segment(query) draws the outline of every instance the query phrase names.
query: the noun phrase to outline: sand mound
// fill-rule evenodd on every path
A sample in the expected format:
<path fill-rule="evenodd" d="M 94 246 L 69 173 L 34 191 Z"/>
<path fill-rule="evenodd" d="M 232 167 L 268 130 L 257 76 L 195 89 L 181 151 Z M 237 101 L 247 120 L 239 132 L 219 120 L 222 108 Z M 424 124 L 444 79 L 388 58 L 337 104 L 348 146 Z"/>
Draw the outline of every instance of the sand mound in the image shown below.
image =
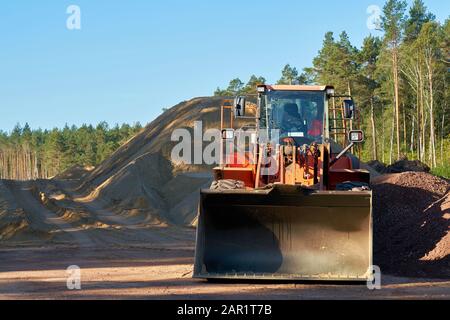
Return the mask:
<path fill-rule="evenodd" d="M 20 204 L 14 193 L 10 186 L 16 184 L 11 181 L 4 181 L 0 180 L 0 245 L 10 241 L 26 243 L 26 242 L 47 241 L 54 239 L 55 234 L 52 234 L 52 228 L 44 223 L 34 214 L 26 211 Z"/>
<path fill-rule="evenodd" d="M 86 167 L 80 166 L 74 166 L 70 168 L 59 174 L 54 177 L 54 179 L 65 180 L 72 180 L 81 179 L 87 176 L 90 172 L 94 170 L 95 168 L 91 166 L 84 166 Z"/>
<path fill-rule="evenodd" d="M 40 180 L 34 182 L 34 186 L 31 190 L 32 194 L 39 202 L 43 207 L 54 213 L 64 221 L 64 222 L 69 223 L 74 226 L 96 225 L 98 221 L 88 212 L 83 208 L 79 206 L 75 207 L 73 202 L 66 193 L 62 193 L 60 189 L 49 181 Z"/>
<path fill-rule="evenodd" d="M 5 185 L 3 181 L 0 180 L 0 241 L 4 241 L 21 235 L 29 231 L 29 224 L 26 219 L 26 215 L 22 209 L 16 207 L 14 198 Z"/>
<path fill-rule="evenodd" d="M 450 277 L 450 244 L 449 240 L 450 198 L 450 184 L 446 181 L 426 173 L 409 172 L 400 174 L 386 175 L 375 179 L 373 183 L 374 197 L 373 201 L 374 207 L 374 250 L 375 262 L 386 272 L 401 275 Z"/>
<path fill-rule="evenodd" d="M 203 165 L 188 165 L 171 162 L 171 151 L 177 143 L 171 141 L 172 132 L 176 129 L 183 128 L 188 129 L 192 135 L 195 121 L 203 121 L 203 129 L 220 128 L 220 107 L 223 102 L 222 98 L 212 98 L 198 98 L 181 103 L 167 111 L 148 125 L 137 135 L 131 139 L 106 160 L 82 179 L 78 191 L 84 195 L 84 201 L 91 201 L 95 199 L 101 199 L 107 208 L 121 214 L 125 212 L 134 213 L 138 211 L 145 215 L 149 221 L 157 221 L 180 225 L 191 225 L 194 221 L 197 213 L 199 189 L 211 183 L 211 167 Z M 56 179 L 65 178 L 67 174 Z"/>

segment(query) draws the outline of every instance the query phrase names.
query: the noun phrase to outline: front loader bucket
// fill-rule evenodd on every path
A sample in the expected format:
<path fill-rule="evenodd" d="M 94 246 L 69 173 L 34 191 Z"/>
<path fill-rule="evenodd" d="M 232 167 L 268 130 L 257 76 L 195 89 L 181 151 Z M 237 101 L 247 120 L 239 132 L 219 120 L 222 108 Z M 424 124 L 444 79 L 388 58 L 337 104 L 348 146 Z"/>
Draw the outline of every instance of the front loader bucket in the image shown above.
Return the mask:
<path fill-rule="evenodd" d="M 297 186 L 276 185 L 273 189 L 252 191 L 235 190 L 227 191 L 203 190 L 201 195 L 196 247 L 194 277 L 212 279 L 261 279 L 284 280 L 328 280 L 361 281 L 369 279 L 372 262 L 372 241 L 371 192 L 310 191 Z"/>

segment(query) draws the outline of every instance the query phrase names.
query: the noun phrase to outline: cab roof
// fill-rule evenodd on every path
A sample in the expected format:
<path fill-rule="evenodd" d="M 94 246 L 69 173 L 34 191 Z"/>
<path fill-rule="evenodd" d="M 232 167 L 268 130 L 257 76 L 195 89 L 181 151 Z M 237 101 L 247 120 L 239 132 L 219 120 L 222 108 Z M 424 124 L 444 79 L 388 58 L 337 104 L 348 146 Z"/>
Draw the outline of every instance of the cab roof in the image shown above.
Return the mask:
<path fill-rule="evenodd" d="M 328 89 L 334 89 L 334 87 L 333 86 L 323 85 L 261 85 L 257 87 L 264 87 L 268 90 L 279 91 L 325 91 Z"/>

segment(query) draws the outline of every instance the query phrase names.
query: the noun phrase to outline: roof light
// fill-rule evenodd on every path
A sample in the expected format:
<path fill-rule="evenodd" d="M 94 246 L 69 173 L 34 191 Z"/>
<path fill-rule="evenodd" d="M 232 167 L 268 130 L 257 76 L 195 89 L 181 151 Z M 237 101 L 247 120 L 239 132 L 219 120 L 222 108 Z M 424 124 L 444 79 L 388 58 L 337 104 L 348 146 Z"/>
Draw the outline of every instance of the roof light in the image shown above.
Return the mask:
<path fill-rule="evenodd" d="M 258 86 L 257 89 L 258 93 L 265 93 L 266 91 L 266 87 L 264 86 Z"/>

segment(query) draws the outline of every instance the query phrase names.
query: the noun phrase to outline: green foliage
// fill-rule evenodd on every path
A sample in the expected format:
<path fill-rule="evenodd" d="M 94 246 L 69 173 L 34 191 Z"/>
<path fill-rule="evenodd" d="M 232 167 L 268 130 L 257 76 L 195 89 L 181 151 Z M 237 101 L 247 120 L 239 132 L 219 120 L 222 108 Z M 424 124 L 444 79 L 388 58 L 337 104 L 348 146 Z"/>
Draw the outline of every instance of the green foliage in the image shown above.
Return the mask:
<path fill-rule="evenodd" d="M 362 150 L 363 160 L 377 159 L 389 164 L 403 155 L 411 159 L 418 159 L 433 167 L 439 166 L 445 168 L 450 162 L 450 145 L 449 138 L 445 139 L 450 133 L 450 86 L 450 68 L 450 17 L 442 25 L 436 21 L 435 15 L 428 11 L 423 0 L 414 0 L 408 10 L 407 0 L 386 0 L 383 9 L 380 27 L 383 33 L 382 37 L 367 36 L 361 48 L 354 47 L 345 31 L 336 36 L 330 31 L 326 33 L 321 47 L 311 66 L 303 69 L 301 74 L 295 66 L 288 64 L 282 69 L 278 84 L 310 84 L 333 85 L 337 94 L 351 94 L 360 111 L 360 125 L 366 132 L 367 138 Z M 227 90 L 217 92 L 225 95 L 231 95 L 248 91 L 235 89 L 232 82 Z M 253 82 L 248 87 L 256 87 Z"/>
<path fill-rule="evenodd" d="M 305 71 L 312 73 L 314 82 L 324 84 L 333 84 L 337 93 L 346 94 L 351 94 L 357 83 L 358 77 L 357 71 L 359 67 L 358 60 L 358 50 L 352 46 L 346 31 L 341 33 L 338 41 L 335 40 L 332 32 L 326 32 L 323 46 L 318 55 L 313 61 L 313 68 L 309 70 L 307 68 Z"/>
<path fill-rule="evenodd" d="M 83 166 L 96 166 L 107 158 L 124 143 L 140 131 L 142 127 L 140 123 L 136 123 L 132 126 L 126 124 L 116 125 L 112 128 L 105 122 L 101 122 L 95 128 L 91 125 L 83 125 L 79 127 L 67 125 L 61 129 L 44 130 L 40 129 L 32 130 L 27 123 L 22 128 L 18 123 L 10 134 L 0 131 L 0 156 L 4 162 L 0 164 L 8 164 L 12 169 L 0 167 L 0 172 L 3 177 L 15 178 L 17 159 L 34 159 L 26 161 L 34 163 L 23 163 L 19 165 L 26 171 L 21 176 L 31 176 L 35 178 L 48 178 L 76 165 Z"/>
<path fill-rule="evenodd" d="M 360 66 L 359 75 L 360 76 L 359 80 L 363 81 L 363 87 L 361 90 L 366 90 L 372 92 L 379 87 L 379 83 L 376 74 L 377 62 L 380 55 L 382 44 L 381 40 L 377 37 L 369 36 L 364 39 L 362 48 L 359 52 L 357 57 L 359 66 Z"/>
<path fill-rule="evenodd" d="M 235 96 L 241 93 L 241 92 L 244 87 L 244 83 L 238 78 L 236 78 L 230 81 L 228 87 L 224 90 L 219 89 L 218 87 L 214 94 L 216 96 Z"/>
<path fill-rule="evenodd" d="M 264 84 L 266 83 L 266 79 L 265 78 L 260 76 L 258 78 L 256 75 L 252 75 L 247 83 L 243 89 L 241 93 L 247 94 L 251 94 L 256 93 L 256 89 L 258 85 Z"/>
<path fill-rule="evenodd" d="M 437 167 L 432 170 L 432 173 L 437 176 L 447 178 L 445 179 L 450 179 L 450 164 L 444 164 L 442 165 Z"/>
<path fill-rule="evenodd" d="M 428 22 L 435 20 L 435 15 L 431 13 L 427 12 L 427 9 L 422 0 L 414 0 L 413 6 L 411 8 L 409 12 L 409 17 L 406 21 L 405 30 L 405 41 L 408 42 L 414 41 L 418 37 L 423 25 Z"/>
<path fill-rule="evenodd" d="M 215 96 L 220 96 L 227 97 L 236 96 L 242 94 L 249 94 L 256 93 L 256 89 L 257 85 L 261 84 L 265 84 L 266 80 L 264 77 L 257 77 L 256 75 L 252 75 L 246 85 L 238 78 L 231 80 L 228 86 L 225 90 L 218 88 L 214 93 Z"/>
<path fill-rule="evenodd" d="M 282 72 L 282 76 L 280 80 L 279 79 L 278 84 L 285 85 L 292 85 L 297 78 L 298 76 L 298 72 L 296 68 L 295 67 L 291 67 L 288 63 L 283 69 Z"/>
<path fill-rule="evenodd" d="M 407 2 L 403 0 L 387 0 L 387 1 L 383 9 L 383 14 L 381 20 L 381 26 L 384 33 L 384 38 L 388 46 L 395 46 L 401 41 L 405 24 L 405 13 L 407 6 Z"/>

